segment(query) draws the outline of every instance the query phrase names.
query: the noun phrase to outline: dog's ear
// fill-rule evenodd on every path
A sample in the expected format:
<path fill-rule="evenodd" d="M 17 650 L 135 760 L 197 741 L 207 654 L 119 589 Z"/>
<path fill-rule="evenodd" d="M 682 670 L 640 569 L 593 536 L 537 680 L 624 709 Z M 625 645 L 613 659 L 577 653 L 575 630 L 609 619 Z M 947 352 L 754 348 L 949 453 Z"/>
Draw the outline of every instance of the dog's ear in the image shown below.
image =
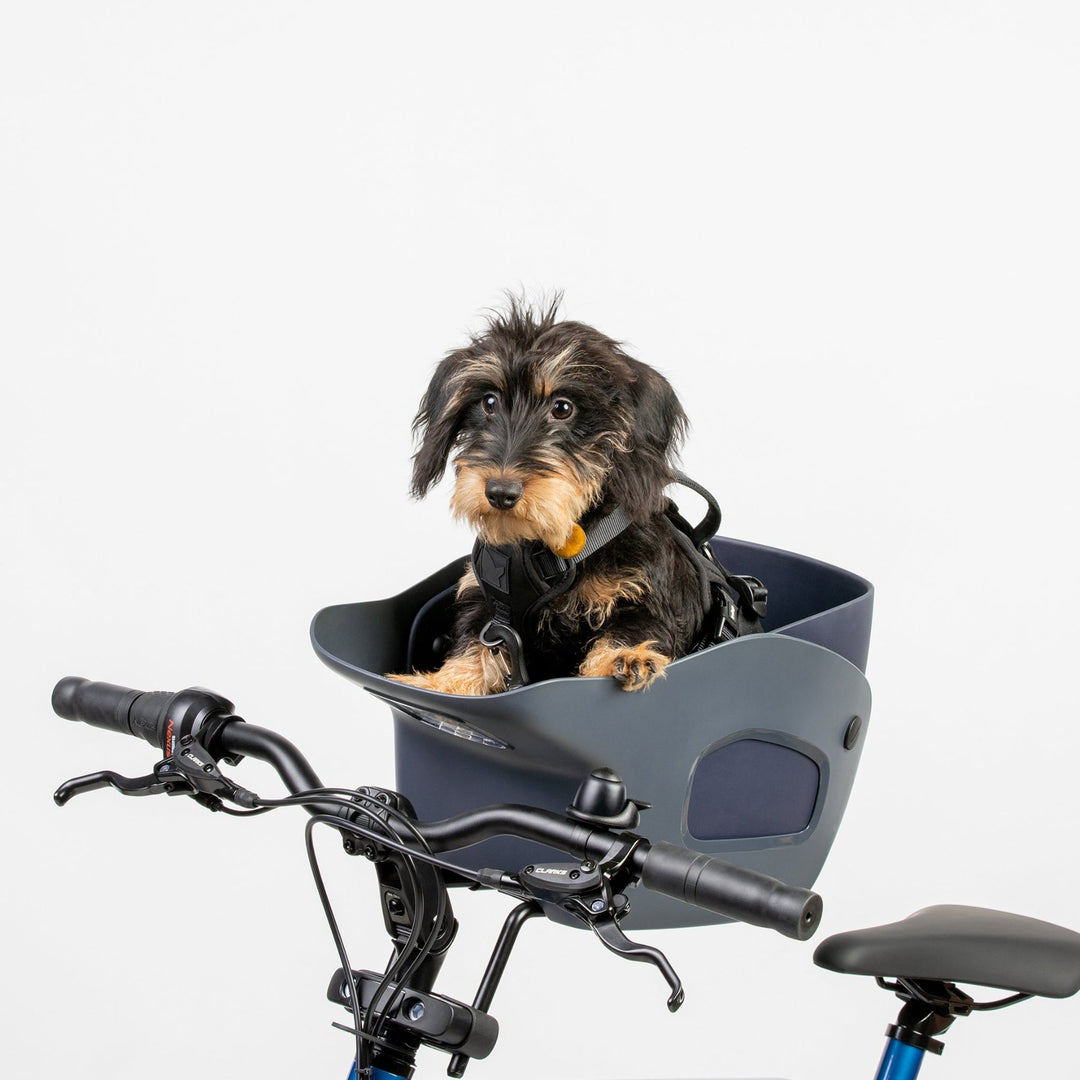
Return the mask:
<path fill-rule="evenodd" d="M 665 377 L 642 362 L 626 357 L 632 377 L 625 389 L 629 399 L 630 428 L 628 453 L 618 453 L 607 487 L 631 518 L 643 522 L 667 506 L 664 490 L 674 479 L 674 460 L 688 425 L 688 419 L 672 387 Z"/>
<path fill-rule="evenodd" d="M 413 469 L 411 492 L 414 497 L 422 498 L 435 483 L 442 477 L 465 415 L 471 403 L 469 398 L 461 392 L 459 377 L 469 359 L 468 350 L 462 349 L 449 354 L 440 362 L 424 395 L 413 423 L 413 432 L 420 445 L 413 457 Z"/>

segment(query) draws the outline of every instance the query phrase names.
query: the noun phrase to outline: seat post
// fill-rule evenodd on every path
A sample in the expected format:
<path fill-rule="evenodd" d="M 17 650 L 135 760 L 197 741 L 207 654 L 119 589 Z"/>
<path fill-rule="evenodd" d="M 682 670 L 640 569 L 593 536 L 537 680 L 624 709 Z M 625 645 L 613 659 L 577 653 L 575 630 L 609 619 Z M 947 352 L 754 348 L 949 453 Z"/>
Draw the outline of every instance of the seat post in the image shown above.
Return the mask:
<path fill-rule="evenodd" d="M 957 1016 L 968 1015 L 974 1003 L 970 997 L 951 983 L 929 981 L 899 980 L 892 985 L 879 977 L 878 984 L 896 992 L 903 1002 L 895 1024 L 889 1025 L 886 1031 L 887 1042 L 874 1080 L 916 1080 L 926 1051 L 940 1056 L 945 1045 L 936 1037 L 946 1032 Z"/>
<path fill-rule="evenodd" d="M 904 1042 L 891 1035 L 887 1041 L 874 1080 L 916 1080 L 925 1054 L 925 1049 Z"/>

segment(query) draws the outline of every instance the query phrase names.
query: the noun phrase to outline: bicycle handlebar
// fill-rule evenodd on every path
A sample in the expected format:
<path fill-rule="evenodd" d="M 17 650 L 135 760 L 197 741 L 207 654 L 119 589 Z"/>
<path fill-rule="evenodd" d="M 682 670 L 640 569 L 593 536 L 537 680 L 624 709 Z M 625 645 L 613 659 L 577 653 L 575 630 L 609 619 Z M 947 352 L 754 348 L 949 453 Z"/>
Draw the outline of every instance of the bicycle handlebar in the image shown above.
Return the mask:
<path fill-rule="evenodd" d="M 234 715 L 232 702 L 209 691 L 194 687 L 176 693 L 139 691 L 73 676 L 58 681 L 52 696 L 53 710 L 63 718 L 143 738 L 169 756 L 174 742 L 188 735 L 201 738 L 211 754 L 235 764 L 245 755 L 270 763 L 294 795 L 324 787 L 304 755 L 289 741 L 271 730 L 251 725 Z M 645 888 L 738 921 L 771 929 L 800 941 L 816 932 L 822 909 L 821 897 L 811 891 L 667 842 L 652 842 L 637 836 L 630 858 L 634 876 Z M 475 809 L 441 821 L 416 823 L 416 829 L 434 853 L 465 848 L 495 835 L 510 835 L 555 847 L 575 857 L 601 860 L 610 850 L 614 839 L 622 834 L 538 808 L 506 804 Z M 316 800 L 309 808 L 314 813 L 327 812 Z M 340 806 L 331 811 L 340 817 Z"/>

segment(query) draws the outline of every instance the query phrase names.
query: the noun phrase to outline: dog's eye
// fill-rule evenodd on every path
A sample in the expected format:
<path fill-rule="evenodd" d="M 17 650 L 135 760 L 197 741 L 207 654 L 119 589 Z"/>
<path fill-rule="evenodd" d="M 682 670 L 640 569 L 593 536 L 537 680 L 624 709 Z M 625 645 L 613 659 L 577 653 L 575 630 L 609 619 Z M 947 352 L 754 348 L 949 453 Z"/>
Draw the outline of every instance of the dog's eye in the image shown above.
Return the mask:
<path fill-rule="evenodd" d="M 574 407 L 573 403 L 565 399 L 559 399 L 553 403 L 551 410 L 551 416 L 557 420 L 565 420 L 570 418 L 574 412 Z"/>
<path fill-rule="evenodd" d="M 497 395 L 493 393 L 489 393 L 482 398 L 481 402 L 483 410 L 489 415 L 494 414 L 498 407 L 499 399 Z"/>

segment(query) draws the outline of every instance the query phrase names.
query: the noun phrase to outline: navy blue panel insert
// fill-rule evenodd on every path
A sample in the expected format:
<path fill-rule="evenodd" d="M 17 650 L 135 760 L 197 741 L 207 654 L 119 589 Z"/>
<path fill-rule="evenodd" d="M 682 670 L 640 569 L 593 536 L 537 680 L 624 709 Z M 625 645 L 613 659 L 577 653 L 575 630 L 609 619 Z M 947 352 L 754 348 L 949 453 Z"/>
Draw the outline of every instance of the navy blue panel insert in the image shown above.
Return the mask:
<path fill-rule="evenodd" d="M 803 831 L 810 823 L 817 800 L 820 781 L 820 768 L 810 757 L 790 747 L 756 738 L 743 738 L 719 746 L 705 754 L 698 762 L 693 774 L 687 809 L 687 827 L 690 835 L 697 840 L 724 840 L 787 835 Z"/>

